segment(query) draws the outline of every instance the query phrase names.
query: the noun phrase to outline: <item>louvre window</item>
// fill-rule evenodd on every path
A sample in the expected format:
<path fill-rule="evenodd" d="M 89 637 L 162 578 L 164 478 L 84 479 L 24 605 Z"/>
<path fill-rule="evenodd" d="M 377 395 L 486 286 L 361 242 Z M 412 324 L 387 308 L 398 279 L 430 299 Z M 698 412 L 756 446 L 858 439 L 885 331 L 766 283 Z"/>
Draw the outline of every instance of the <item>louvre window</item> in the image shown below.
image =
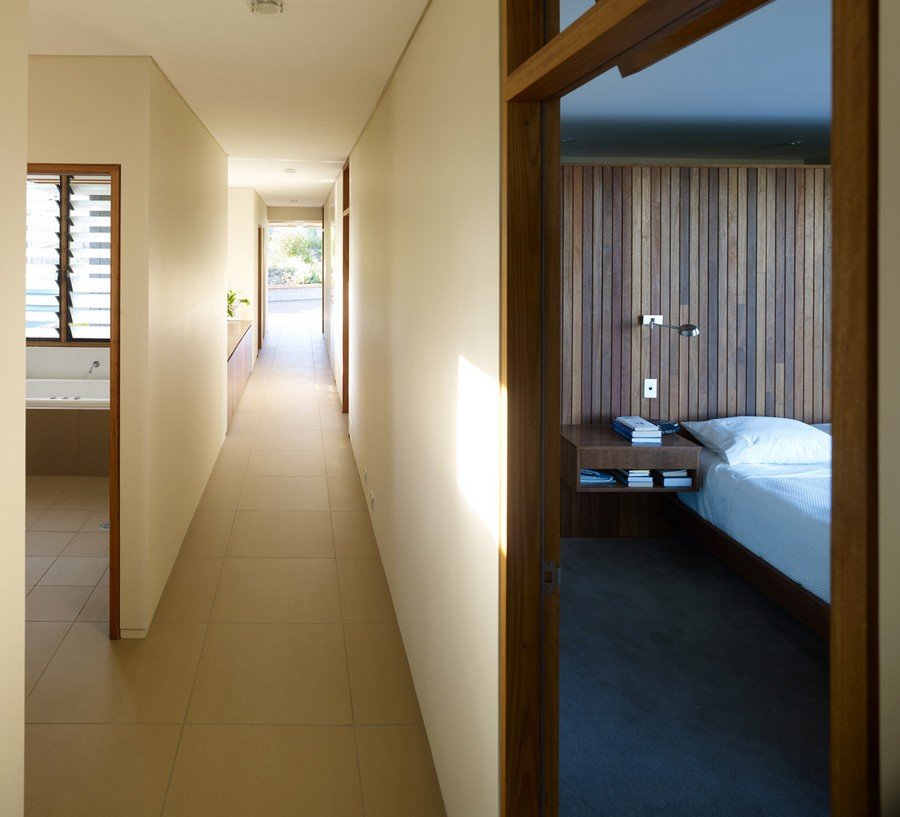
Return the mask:
<path fill-rule="evenodd" d="M 110 175 L 57 174 L 30 174 L 27 181 L 26 242 L 26 339 L 32 341 L 77 343 L 82 342 L 106 343 L 110 338 L 112 277 L 113 273 L 113 190 Z"/>

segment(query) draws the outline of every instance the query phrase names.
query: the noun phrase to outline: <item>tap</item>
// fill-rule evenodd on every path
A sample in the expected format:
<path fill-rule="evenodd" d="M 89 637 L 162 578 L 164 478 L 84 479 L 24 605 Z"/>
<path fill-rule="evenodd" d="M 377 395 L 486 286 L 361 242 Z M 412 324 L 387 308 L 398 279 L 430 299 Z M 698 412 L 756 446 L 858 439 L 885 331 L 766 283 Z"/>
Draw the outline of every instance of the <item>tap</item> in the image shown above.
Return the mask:
<path fill-rule="evenodd" d="M 92 364 L 88 372 L 88 377 L 90 377 L 95 369 L 100 367 L 100 362 L 95 360 Z"/>

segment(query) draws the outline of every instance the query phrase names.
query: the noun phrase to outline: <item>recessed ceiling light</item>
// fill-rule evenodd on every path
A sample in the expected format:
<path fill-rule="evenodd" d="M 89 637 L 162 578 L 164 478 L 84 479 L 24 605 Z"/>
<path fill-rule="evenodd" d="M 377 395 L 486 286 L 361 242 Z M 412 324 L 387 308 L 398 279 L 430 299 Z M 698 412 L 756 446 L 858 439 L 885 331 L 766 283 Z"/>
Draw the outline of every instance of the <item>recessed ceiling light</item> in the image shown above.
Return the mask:
<path fill-rule="evenodd" d="M 250 4 L 251 12 L 256 15 L 261 16 L 275 16 L 281 14 L 284 9 L 284 5 L 283 0 L 252 0 Z"/>
<path fill-rule="evenodd" d="M 288 167 L 290 168 L 284 168 L 283 172 L 287 174 L 292 174 L 296 173 L 296 169 Z"/>

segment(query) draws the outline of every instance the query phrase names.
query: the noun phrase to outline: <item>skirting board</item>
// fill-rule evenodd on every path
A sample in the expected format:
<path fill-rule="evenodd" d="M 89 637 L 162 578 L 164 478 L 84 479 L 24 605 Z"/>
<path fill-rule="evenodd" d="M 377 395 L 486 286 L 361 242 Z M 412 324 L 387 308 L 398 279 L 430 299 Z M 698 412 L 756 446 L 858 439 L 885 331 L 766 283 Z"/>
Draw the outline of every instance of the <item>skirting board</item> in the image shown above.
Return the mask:
<path fill-rule="evenodd" d="M 821 637 L 827 639 L 829 634 L 829 616 L 830 606 L 820 598 L 786 576 L 764 560 L 704 519 L 675 498 L 666 497 L 666 503 L 672 523 L 696 540 L 714 556 L 745 579 L 795 618 Z"/>

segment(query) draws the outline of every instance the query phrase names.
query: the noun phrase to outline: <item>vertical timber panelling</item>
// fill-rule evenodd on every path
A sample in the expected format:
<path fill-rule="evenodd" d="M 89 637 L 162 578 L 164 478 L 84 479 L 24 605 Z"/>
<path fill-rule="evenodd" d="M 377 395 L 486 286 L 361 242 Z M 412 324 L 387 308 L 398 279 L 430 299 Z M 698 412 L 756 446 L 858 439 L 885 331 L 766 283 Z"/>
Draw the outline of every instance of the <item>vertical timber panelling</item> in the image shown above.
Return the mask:
<path fill-rule="evenodd" d="M 748 414 L 792 417 L 808 422 L 830 421 L 831 168 L 824 167 L 641 167 L 566 165 L 561 169 L 562 201 L 562 342 L 561 403 L 563 424 L 606 423 L 621 413 L 685 420 Z M 641 313 L 663 314 L 666 323 L 698 323 L 700 338 L 681 338 L 671 331 L 642 329 L 637 322 Z M 659 398 L 653 402 L 642 398 L 642 378 L 658 378 Z"/>

